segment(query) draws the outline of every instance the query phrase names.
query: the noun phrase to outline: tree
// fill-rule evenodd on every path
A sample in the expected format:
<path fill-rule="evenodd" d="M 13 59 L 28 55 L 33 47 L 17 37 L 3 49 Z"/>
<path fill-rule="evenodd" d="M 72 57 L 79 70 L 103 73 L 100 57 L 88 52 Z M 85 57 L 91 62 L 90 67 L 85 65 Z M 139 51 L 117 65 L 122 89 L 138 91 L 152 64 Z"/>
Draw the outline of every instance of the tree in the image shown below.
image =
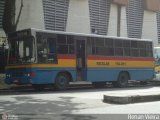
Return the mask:
<path fill-rule="evenodd" d="M 3 26 L 4 30 L 6 33 L 15 31 L 16 30 L 15 23 L 15 4 L 16 0 L 6 0 L 5 4 L 5 8 L 3 20 Z"/>
<path fill-rule="evenodd" d="M 17 25 L 18 25 L 22 10 L 23 6 L 23 0 L 21 0 L 21 4 L 19 12 L 16 20 L 15 21 L 16 12 L 15 14 L 16 10 L 16 0 L 6 0 L 5 7 L 4 17 L 3 22 L 3 27 L 6 33 L 16 31 L 17 27 Z"/>

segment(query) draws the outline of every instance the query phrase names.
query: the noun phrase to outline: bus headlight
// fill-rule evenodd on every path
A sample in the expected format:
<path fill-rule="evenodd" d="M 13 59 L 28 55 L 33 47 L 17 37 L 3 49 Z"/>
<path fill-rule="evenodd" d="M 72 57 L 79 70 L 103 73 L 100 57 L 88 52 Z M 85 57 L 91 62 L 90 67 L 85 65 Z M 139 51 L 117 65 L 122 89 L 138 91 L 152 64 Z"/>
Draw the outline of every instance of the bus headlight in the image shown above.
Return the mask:
<path fill-rule="evenodd" d="M 30 77 L 30 74 L 29 73 L 24 75 L 27 77 Z"/>

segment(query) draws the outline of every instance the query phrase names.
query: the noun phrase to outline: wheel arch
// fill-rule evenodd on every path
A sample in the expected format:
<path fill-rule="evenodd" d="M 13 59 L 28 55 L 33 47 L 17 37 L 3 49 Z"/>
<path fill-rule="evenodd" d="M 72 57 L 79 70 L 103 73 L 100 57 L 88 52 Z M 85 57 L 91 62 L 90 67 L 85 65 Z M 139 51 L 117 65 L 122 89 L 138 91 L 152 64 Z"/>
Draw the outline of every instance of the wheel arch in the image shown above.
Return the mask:
<path fill-rule="evenodd" d="M 73 81 L 73 77 L 71 73 L 72 72 L 66 71 L 61 71 L 57 73 L 56 77 L 61 74 L 64 74 L 68 76 L 69 78 L 69 82 L 72 82 Z"/>
<path fill-rule="evenodd" d="M 131 80 L 131 77 L 129 72 L 127 71 L 120 71 L 117 78 L 118 80 L 118 78 L 120 75 L 120 74 L 124 73 L 128 75 L 129 80 Z"/>

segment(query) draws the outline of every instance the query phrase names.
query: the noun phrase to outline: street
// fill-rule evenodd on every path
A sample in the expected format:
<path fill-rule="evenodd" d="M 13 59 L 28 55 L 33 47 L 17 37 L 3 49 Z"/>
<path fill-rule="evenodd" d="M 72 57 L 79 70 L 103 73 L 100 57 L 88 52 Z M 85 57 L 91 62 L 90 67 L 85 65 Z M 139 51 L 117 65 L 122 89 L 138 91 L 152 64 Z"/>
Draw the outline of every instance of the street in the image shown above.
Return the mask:
<path fill-rule="evenodd" d="M 137 92 L 145 89 L 149 90 L 150 89 L 157 91 L 155 90 L 160 90 L 158 86 L 156 87 L 152 86 L 148 86 L 146 87 L 141 87 L 125 88 L 121 89 L 115 88 L 91 89 L 81 89 L 75 90 L 59 91 L 55 91 L 33 92 L 29 92 L 25 94 L 16 94 L 16 93 L 12 95 L 1 95 L 0 98 L 0 113 L 4 113 L 16 115 L 24 115 L 28 117 L 39 116 L 40 118 L 45 116 L 48 120 L 48 116 L 52 116 L 67 115 L 91 115 L 95 116 L 91 119 L 99 119 L 95 117 L 98 114 L 102 115 L 103 114 L 159 114 L 160 108 L 160 101 L 154 102 L 139 103 L 122 105 L 104 103 L 103 100 L 103 94 L 121 93 L 129 91 L 133 92 L 137 91 Z M 90 120 L 91 118 L 89 117 L 85 118 L 86 120 Z M 80 120 L 82 119 L 80 116 Z M 103 116 L 98 116 L 101 117 Z"/>

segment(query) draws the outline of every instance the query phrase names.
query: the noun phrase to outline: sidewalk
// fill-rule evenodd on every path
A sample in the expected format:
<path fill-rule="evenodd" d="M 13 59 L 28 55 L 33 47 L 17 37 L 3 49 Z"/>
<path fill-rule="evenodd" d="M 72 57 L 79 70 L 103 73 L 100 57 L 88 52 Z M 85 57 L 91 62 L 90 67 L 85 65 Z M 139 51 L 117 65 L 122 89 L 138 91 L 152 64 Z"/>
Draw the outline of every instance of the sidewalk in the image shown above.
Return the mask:
<path fill-rule="evenodd" d="M 122 104 L 136 103 L 143 102 L 158 101 L 160 101 L 160 87 L 151 87 L 153 88 L 139 89 L 130 90 L 115 92 L 110 92 L 106 94 L 104 94 L 104 96 L 103 101 L 107 103 Z"/>

